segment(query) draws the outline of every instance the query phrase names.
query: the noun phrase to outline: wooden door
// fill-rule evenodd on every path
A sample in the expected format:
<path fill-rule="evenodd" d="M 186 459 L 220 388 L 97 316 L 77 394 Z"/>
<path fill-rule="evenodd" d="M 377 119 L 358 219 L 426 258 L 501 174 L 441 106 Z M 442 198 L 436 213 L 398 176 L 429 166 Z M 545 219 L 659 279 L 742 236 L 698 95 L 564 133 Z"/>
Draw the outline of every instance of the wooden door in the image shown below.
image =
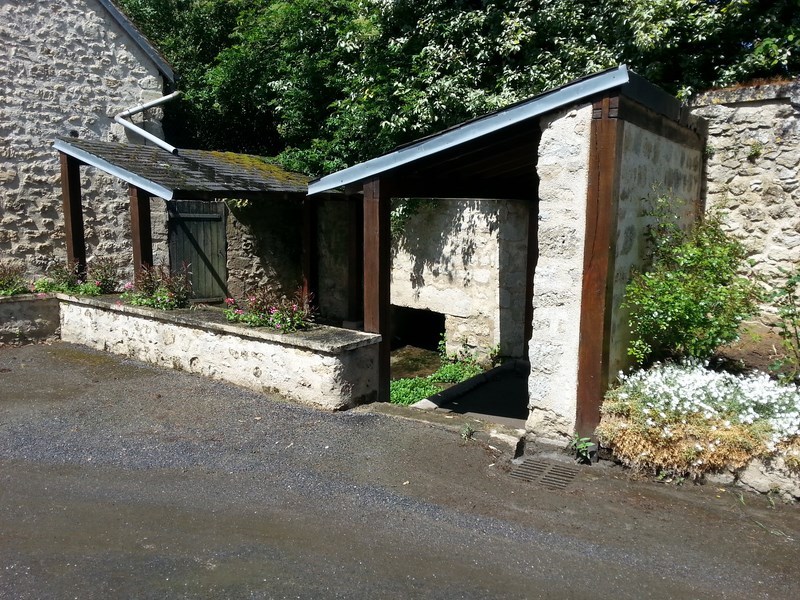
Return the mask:
<path fill-rule="evenodd" d="M 225 202 L 212 202 L 189 200 L 175 200 L 168 202 L 170 263 L 173 270 L 179 269 L 182 264 L 190 264 L 193 299 L 200 301 L 221 301 L 227 296 L 226 247 L 225 222 Z"/>

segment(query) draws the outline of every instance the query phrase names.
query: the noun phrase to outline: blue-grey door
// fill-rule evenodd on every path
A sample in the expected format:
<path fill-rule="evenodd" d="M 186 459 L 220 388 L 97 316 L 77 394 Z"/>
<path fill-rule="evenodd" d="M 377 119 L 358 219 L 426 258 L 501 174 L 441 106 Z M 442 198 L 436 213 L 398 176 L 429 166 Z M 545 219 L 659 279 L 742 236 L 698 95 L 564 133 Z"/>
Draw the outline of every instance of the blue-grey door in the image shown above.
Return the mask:
<path fill-rule="evenodd" d="M 206 301 L 219 301 L 227 296 L 225 213 L 226 208 L 224 202 L 211 202 L 191 200 L 175 200 L 168 202 L 170 263 L 173 270 L 177 270 L 184 264 L 188 264 L 191 272 L 192 296 L 195 300 Z"/>

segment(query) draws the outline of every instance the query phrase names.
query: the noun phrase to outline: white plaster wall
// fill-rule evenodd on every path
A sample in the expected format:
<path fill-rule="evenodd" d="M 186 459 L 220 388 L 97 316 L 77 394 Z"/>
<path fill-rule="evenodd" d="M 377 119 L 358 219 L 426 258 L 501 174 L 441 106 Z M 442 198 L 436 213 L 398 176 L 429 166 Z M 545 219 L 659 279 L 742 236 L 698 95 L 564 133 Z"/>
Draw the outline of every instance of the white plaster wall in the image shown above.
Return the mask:
<path fill-rule="evenodd" d="M 465 345 L 484 356 L 490 348 L 499 344 L 501 355 L 521 357 L 523 350 L 524 304 L 527 246 L 528 207 L 525 202 L 501 200 L 437 200 L 430 206 L 424 207 L 406 223 L 403 234 L 394 244 L 392 261 L 391 304 L 398 306 L 428 310 L 444 314 L 448 351 L 455 352 Z"/>
<path fill-rule="evenodd" d="M 626 352 L 630 341 L 629 312 L 621 307 L 626 286 L 634 269 L 642 269 L 645 261 L 647 227 L 653 220 L 644 213 L 651 211 L 656 195 L 668 193 L 684 201 L 679 207 L 681 223 L 687 224 L 694 220 L 701 200 L 703 165 L 702 149 L 690 148 L 624 121 L 622 125 L 622 150 L 620 155 L 619 182 L 614 282 L 611 310 L 611 321 L 609 367 L 609 381 L 613 382 L 618 372 L 632 364 Z"/>
<path fill-rule="evenodd" d="M 529 349 L 531 368 L 529 380 L 529 417 L 525 427 L 545 437 L 564 437 L 572 435 L 575 422 L 577 395 L 578 357 L 585 234 L 585 216 L 588 186 L 588 167 L 592 106 L 586 106 L 562 111 L 543 117 L 541 121 L 542 134 L 537 168 L 540 179 L 538 232 L 539 256 L 534 279 L 533 316 L 533 331 Z"/>
<path fill-rule="evenodd" d="M 376 371 L 377 345 L 373 344 L 335 353 L 327 353 L 302 347 L 279 334 L 271 335 L 272 339 L 256 339 L 257 335 L 236 335 L 214 328 L 193 327 L 146 316 L 147 310 L 124 307 L 115 310 L 62 299 L 60 317 L 62 340 L 126 356 L 164 367 L 178 369 L 231 383 L 261 392 L 276 392 L 288 398 L 329 409 L 337 410 L 375 399 L 377 387 Z"/>
<path fill-rule="evenodd" d="M 163 84 L 158 70 L 95 0 L 5 0 L 0 3 L 0 179 L 0 258 L 11 258 L 26 265 L 30 275 L 39 274 L 54 260 L 64 261 L 65 252 L 58 155 L 51 147 L 54 137 L 75 134 L 80 137 L 124 142 L 129 134 L 113 121 L 113 115 L 124 109 L 162 96 Z M 131 253 L 127 184 L 89 168 L 81 168 L 88 255 L 114 256 L 129 269 Z M 148 111 L 146 127 L 160 135 L 160 110 Z M 164 233 L 156 231 L 157 239 Z"/>
<path fill-rule="evenodd" d="M 778 284 L 786 278 L 782 270 L 791 271 L 800 264 L 800 176 L 800 83 L 793 82 L 710 92 L 693 99 L 693 113 L 707 119 L 709 124 L 707 180 L 707 206 L 720 208 L 726 215 L 728 227 L 748 248 L 754 272 L 770 284 Z M 760 155 L 754 154 L 760 145 Z"/>

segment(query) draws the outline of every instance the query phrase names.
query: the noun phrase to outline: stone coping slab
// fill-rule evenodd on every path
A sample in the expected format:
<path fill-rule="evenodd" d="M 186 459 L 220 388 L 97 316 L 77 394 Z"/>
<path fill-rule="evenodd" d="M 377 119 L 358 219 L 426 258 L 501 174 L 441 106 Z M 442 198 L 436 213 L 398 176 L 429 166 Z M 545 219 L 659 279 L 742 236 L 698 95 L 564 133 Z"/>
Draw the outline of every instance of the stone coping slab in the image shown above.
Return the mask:
<path fill-rule="evenodd" d="M 335 355 L 358 348 L 379 343 L 381 339 L 380 335 L 316 324 L 307 330 L 293 333 L 281 333 L 265 328 L 257 328 L 238 323 L 228 322 L 220 309 L 200 304 L 187 309 L 179 309 L 167 311 L 146 307 L 128 305 L 120 301 L 118 295 L 91 297 L 78 297 L 60 293 L 52 294 L 63 302 L 79 305 L 101 308 L 113 312 L 144 317 L 158 321 L 182 325 L 193 328 L 234 335 L 253 340 L 271 342 L 286 346 Z"/>

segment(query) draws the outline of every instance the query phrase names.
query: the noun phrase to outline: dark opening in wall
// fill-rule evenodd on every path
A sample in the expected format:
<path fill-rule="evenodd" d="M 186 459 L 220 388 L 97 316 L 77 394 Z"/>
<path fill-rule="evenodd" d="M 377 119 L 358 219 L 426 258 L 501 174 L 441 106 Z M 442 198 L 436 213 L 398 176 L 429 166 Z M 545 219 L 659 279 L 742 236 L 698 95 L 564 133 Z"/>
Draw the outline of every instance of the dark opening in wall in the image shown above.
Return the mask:
<path fill-rule="evenodd" d="M 445 315 L 437 312 L 396 306 L 392 306 L 391 316 L 392 332 L 392 350 L 408 345 L 429 350 L 437 350 L 440 339 L 445 330 Z"/>

